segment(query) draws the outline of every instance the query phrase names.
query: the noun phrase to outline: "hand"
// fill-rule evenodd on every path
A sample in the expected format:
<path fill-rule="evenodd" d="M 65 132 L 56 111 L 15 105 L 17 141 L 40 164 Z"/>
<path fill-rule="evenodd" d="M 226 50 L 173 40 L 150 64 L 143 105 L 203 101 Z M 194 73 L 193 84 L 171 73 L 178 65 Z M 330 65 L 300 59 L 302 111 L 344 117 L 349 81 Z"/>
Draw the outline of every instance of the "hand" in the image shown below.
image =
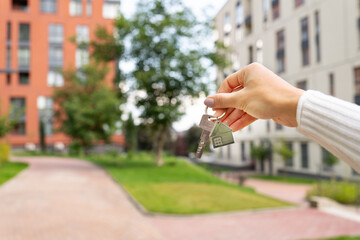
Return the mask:
<path fill-rule="evenodd" d="M 226 110 L 226 115 L 220 121 L 227 122 L 233 131 L 237 131 L 247 126 L 258 119 L 272 119 L 279 124 L 291 127 L 297 127 L 296 115 L 297 103 L 304 91 L 293 86 L 262 65 L 257 63 L 253 63 L 241 70 L 227 77 L 223 82 L 216 95 L 209 96 L 204 102 L 204 104 L 216 111 L 215 116 L 219 116 Z"/>

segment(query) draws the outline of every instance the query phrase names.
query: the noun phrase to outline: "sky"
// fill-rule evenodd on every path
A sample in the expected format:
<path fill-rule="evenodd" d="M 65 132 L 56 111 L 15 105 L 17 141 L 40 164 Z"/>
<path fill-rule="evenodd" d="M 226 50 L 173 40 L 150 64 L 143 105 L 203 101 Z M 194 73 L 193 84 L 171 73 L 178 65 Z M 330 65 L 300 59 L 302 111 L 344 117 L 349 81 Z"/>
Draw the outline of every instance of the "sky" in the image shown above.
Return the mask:
<path fill-rule="evenodd" d="M 206 96 L 202 96 L 201 98 L 194 101 L 186 100 L 185 101 L 186 114 L 182 118 L 181 120 L 173 124 L 174 129 L 177 131 L 184 131 L 188 129 L 195 124 L 197 125 L 199 122 L 203 113 L 205 112 L 205 106 L 203 102 Z M 199 20 L 203 20 L 204 12 L 205 8 L 207 16 L 215 17 L 216 13 L 220 10 L 227 0 L 202 0 L 198 1 L 194 0 L 182 0 L 184 4 L 192 10 L 195 16 L 199 17 Z M 131 16 L 134 12 L 136 7 L 137 0 L 121 0 L 121 12 L 127 17 Z M 214 69 L 210 69 L 211 73 L 213 79 L 215 79 L 215 73 Z M 133 105 L 131 98 L 129 100 L 129 105 Z M 126 109 L 134 109 L 127 105 Z M 133 112 L 136 118 L 137 114 Z"/>

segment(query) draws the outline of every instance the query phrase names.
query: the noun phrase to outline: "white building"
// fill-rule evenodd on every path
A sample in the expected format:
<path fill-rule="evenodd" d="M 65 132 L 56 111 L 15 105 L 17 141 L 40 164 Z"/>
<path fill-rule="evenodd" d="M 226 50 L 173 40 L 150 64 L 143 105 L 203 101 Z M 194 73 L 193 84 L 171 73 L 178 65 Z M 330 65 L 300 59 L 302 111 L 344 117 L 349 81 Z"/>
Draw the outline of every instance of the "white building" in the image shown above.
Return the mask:
<path fill-rule="evenodd" d="M 229 57 L 233 63 L 231 69 L 218 70 L 217 79 L 219 85 L 226 76 L 252 62 L 260 62 L 293 85 L 305 89 L 314 89 L 360 105 L 360 0 L 229 0 L 219 12 L 215 18 L 215 34 L 218 40 L 230 48 Z M 257 122 L 235 134 L 236 143 L 223 148 L 219 152 L 219 163 L 240 166 L 246 166 L 252 163 L 250 153 L 252 144 L 259 145 L 261 141 L 274 144 L 282 137 L 295 152 L 295 156 L 288 160 L 288 170 L 295 173 L 312 175 L 318 173 L 319 169 L 324 169 L 323 160 L 327 152 L 316 143 L 304 137 L 293 128 L 282 127 L 271 120 L 258 120 Z M 272 161 L 273 173 L 285 166 L 278 155 L 273 152 L 270 157 L 271 161 L 266 161 L 262 168 L 261 163 L 256 163 L 256 170 L 267 172 Z M 338 176 L 349 177 L 354 177 L 355 173 L 343 161 L 333 167 Z"/>

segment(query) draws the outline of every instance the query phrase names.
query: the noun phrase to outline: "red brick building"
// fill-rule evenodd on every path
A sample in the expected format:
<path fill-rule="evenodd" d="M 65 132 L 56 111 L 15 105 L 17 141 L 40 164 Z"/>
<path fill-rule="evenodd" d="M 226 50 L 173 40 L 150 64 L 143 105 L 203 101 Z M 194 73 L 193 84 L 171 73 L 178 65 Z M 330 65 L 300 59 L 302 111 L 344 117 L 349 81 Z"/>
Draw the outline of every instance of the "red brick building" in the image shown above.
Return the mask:
<path fill-rule="evenodd" d="M 60 71 L 70 66 L 75 66 L 79 69 L 89 60 L 88 48 L 79 48 L 73 43 L 69 41 L 69 37 L 76 36 L 78 41 L 88 41 L 94 37 L 94 31 L 97 26 L 105 26 L 111 31 L 113 27 L 112 23 L 119 10 L 120 0 L 0 0 L 0 108 L 1 114 L 9 113 L 10 104 L 14 112 L 18 108 L 23 108 L 19 123 L 11 134 L 7 138 L 12 146 L 23 146 L 28 143 L 39 144 L 40 138 L 40 118 L 45 124 L 46 145 L 53 145 L 58 142 L 68 144 L 71 140 L 63 134 L 53 132 L 53 102 L 51 97 L 54 87 L 61 87 L 64 81 Z M 115 64 L 112 64 L 110 72 L 106 80 L 106 84 L 111 84 L 114 76 L 114 71 Z"/>

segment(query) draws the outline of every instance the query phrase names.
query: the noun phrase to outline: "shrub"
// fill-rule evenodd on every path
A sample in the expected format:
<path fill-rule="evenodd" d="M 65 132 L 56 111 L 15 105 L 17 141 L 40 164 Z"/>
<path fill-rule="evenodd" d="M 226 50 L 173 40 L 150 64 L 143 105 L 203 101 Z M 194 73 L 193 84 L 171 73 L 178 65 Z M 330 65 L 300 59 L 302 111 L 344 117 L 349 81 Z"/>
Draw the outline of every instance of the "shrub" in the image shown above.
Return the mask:
<path fill-rule="evenodd" d="M 340 203 L 347 204 L 356 204 L 357 202 L 357 184 L 343 181 L 344 182 L 322 182 L 319 184 L 314 185 L 313 189 L 312 189 L 307 193 L 307 197 L 309 198 L 313 196 L 320 196 L 318 195 L 332 199 Z"/>
<path fill-rule="evenodd" d="M 10 145 L 6 143 L 0 142 L 0 165 L 4 164 L 3 163 L 8 161 L 9 160 L 10 152 Z"/>

